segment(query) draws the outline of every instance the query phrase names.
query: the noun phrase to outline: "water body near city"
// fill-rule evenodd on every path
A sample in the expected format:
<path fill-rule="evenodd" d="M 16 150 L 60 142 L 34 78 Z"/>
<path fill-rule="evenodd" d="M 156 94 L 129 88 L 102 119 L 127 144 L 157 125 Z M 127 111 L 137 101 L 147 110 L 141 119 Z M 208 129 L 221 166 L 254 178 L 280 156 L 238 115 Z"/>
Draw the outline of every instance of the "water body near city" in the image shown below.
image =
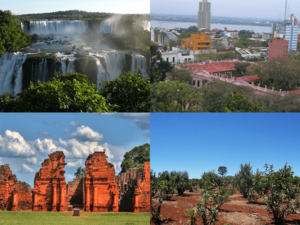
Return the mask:
<path fill-rule="evenodd" d="M 223 24 L 217 24 L 213 23 L 212 25 L 211 23 L 211 29 L 221 29 L 223 30 L 226 26 L 228 30 L 238 30 L 236 31 L 244 30 L 248 30 L 253 31 L 256 33 L 260 33 L 265 32 L 263 33 L 268 33 L 272 32 L 272 27 L 270 26 L 255 26 L 243 25 Z M 155 21 L 151 20 L 150 22 L 150 26 L 153 28 L 160 26 L 167 29 L 174 29 L 175 27 L 186 28 L 190 27 L 191 26 L 197 26 L 197 23 L 187 22 L 180 22 L 160 21 Z"/>
<path fill-rule="evenodd" d="M 18 52 L 9 52 L 0 57 L 0 95 L 7 91 L 15 96 L 21 91 L 27 88 L 30 82 L 37 83 L 38 79 L 42 82 L 48 81 L 52 77 L 54 77 L 54 71 L 58 71 L 64 75 L 71 71 L 76 72 L 80 72 L 88 76 L 89 80 L 96 84 L 98 89 L 100 89 L 99 84 L 100 82 L 112 80 L 120 76 L 123 71 L 127 71 L 133 73 L 137 71 L 146 79 L 148 76 L 148 67 L 146 57 L 138 53 L 134 50 L 117 50 L 103 43 L 106 38 L 110 39 L 110 35 L 114 35 L 122 38 L 125 32 L 130 32 L 130 30 L 125 31 L 121 19 L 110 18 L 104 21 L 62 21 L 58 20 L 52 21 L 32 21 L 20 24 L 22 31 L 30 35 L 37 34 L 39 37 L 38 42 Z M 139 25 L 146 31 L 150 31 L 149 21 L 138 21 Z M 53 61 L 50 57 L 46 57 L 53 54 L 58 61 Z M 94 37 L 98 37 L 101 32 L 103 34 L 102 38 L 97 38 L 91 41 Z M 35 55 L 41 55 L 38 57 L 30 57 Z"/>

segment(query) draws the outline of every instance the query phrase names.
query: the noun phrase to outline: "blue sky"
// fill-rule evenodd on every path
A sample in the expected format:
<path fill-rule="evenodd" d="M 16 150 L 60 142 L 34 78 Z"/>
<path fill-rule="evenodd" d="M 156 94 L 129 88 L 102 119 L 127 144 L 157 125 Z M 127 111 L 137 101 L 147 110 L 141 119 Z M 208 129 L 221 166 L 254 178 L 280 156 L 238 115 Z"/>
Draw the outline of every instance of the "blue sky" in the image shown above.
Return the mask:
<path fill-rule="evenodd" d="M 65 161 L 68 163 L 65 168 L 66 172 L 65 176 L 67 182 L 73 180 L 74 174 L 79 166 L 83 167 L 87 156 L 95 151 L 101 151 L 105 148 L 108 161 L 115 165 L 117 175 L 120 171 L 120 165 L 126 152 L 136 147 L 150 142 L 150 115 L 146 113 L 98 114 L 76 113 L 54 114 L 56 113 L 19 113 L 2 114 L 0 116 L 0 165 L 9 164 L 12 171 L 16 174 L 19 181 L 24 181 L 28 183 L 33 187 L 34 175 L 41 167 L 41 163 L 47 158 L 49 154 L 55 151 L 64 151 L 66 156 Z"/>
<path fill-rule="evenodd" d="M 276 171 L 284 166 L 286 162 L 291 166 L 296 175 L 300 176 L 300 147 L 299 142 L 300 130 L 300 114 L 282 114 L 278 113 L 274 114 L 241 114 L 187 113 L 183 114 L 169 113 L 165 114 L 151 113 L 151 167 L 156 173 L 166 171 L 164 170 L 188 171 L 190 178 L 198 178 L 205 172 L 214 170 L 217 172 L 219 166 L 226 166 L 228 171 L 227 175 L 235 175 L 239 170 L 240 164 L 250 163 L 253 167 L 255 173 L 257 168 L 262 171 L 265 163 L 273 164 Z"/>
<path fill-rule="evenodd" d="M 211 15 L 214 16 L 237 17 L 258 18 L 270 18 L 283 20 L 285 7 L 285 0 L 253 0 L 249 1 L 241 0 L 208 0 L 208 2 L 211 2 Z M 151 0 L 150 5 L 150 12 L 153 13 L 178 14 L 183 15 L 197 15 L 199 8 L 199 3 L 203 0 L 184 0 L 186 1 L 178 0 Z M 294 13 L 297 18 L 300 19 L 300 0 L 288 0 L 287 9 L 288 14 Z"/>
<path fill-rule="evenodd" d="M 18 14 L 41 13 L 50 12 L 70 10 L 81 10 L 91 12 L 107 12 L 111 13 L 132 14 L 139 14 L 150 13 L 150 0 L 109 0 L 111 1 L 103 0 L 42 0 L 0 0 L 0 10 L 9 10 L 13 12 L 11 13 Z"/>

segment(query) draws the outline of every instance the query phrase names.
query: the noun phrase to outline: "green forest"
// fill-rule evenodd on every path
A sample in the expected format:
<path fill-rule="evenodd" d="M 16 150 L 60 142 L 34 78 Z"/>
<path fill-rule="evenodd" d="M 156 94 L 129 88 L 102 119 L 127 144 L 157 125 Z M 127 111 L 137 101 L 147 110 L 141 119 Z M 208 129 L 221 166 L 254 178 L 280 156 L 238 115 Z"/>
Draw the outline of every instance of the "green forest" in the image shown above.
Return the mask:
<path fill-rule="evenodd" d="M 20 26 L 21 22 L 18 16 L 13 16 L 11 12 L 9 10 L 5 11 L 0 10 L 0 56 L 2 56 L 6 51 L 11 52 L 16 51 L 31 44 L 31 36 L 27 35 L 26 33 L 22 32 Z"/>

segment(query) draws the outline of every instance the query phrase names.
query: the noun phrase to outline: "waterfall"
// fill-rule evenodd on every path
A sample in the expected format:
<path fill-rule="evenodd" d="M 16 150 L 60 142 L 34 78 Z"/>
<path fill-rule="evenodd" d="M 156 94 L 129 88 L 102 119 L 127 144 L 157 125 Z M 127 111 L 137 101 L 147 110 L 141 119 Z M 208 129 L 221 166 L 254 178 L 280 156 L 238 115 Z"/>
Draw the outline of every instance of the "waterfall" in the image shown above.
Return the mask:
<path fill-rule="evenodd" d="M 117 32 L 117 22 L 113 22 L 112 20 L 105 20 L 107 21 L 102 21 L 100 27 L 100 32 L 104 32 L 106 34 L 116 34 Z"/>
<path fill-rule="evenodd" d="M 147 68 L 147 64 L 146 59 L 144 56 L 140 55 L 132 55 L 131 70 L 131 72 L 132 74 L 136 72 L 136 70 L 140 70 L 141 74 L 144 79 L 146 79 L 148 78 L 147 71 L 146 72 Z"/>
<path fill-rule="evenodd" d="M 97 66 L 97 83 L 96 85 L 98 90 L 100 90 L 100 86 L 99 83 L 104 81 L 108 81 L 110 80 L 109 75 L 101 63 L 98 57 L 93 56 L 94 60 L 95 59 Z"/>
<path fill-rule="evenodd" d="M 76 71 L 75 66 L 74 59 L 66 58 L 62 59 L 60 61 L 62 65 L 61 68 L 61 73 L 64 75 L 69 72 L 71 71 L 75 72 Z"/>
<path fill-rule="evenodd" d="M 40 62 L 35 64 L 32 64 L 32 70 L 31 77 L 33 78 L 33 82 L 36 84 L 39 79 L 42 82 L 46 82 L 48 79 L 47 80 L 48 74 L 47 59 L 43 58 L 41 58 Z"/>
<path fill-rule="evenodd" d="M 14 53 L 6 53 L 1 57 L 0 58 L 0 94 L 1 96 L 4 92 L 8 92 L 15 96 L 17 94 L 22 90 L 22 79 L 23 77 L 22 66 L 25 61 L 27 57 L 27 55 L 21 54 L 18 52 Z"/>
<path fill-rule="evenodd" d="M 29 26 L 24 26 L 22 22 L 21 25 L 22 31 L 27 33 L 31 35 L 35 33 L 39 35 L 44 34 L 74 34 L 75 32 L 80 33 L 81 33 L 85 32 L 87 28 L 87 24 L 86 21 L 61 21 L 57 20 L 55 21 L 30 21 Z"/>

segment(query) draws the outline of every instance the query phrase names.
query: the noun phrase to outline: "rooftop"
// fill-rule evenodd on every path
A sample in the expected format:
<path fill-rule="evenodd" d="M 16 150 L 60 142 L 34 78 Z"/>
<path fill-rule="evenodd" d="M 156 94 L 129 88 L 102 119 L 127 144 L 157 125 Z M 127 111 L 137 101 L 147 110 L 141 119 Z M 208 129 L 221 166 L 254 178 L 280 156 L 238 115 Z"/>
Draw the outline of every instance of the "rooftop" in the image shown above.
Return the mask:
<path fill-rule="evenodd" d="M 189 67 L 193 69 L 195 71 L 201 71 L 205 70 L 206 72 L 213 73 L 217 72 L 232 71 L 235 69 L 234 66 L 234 64 L 237 62 L 223 62 L 221 63 L 216 63 L 200 65 L 190 65 Z"/>

